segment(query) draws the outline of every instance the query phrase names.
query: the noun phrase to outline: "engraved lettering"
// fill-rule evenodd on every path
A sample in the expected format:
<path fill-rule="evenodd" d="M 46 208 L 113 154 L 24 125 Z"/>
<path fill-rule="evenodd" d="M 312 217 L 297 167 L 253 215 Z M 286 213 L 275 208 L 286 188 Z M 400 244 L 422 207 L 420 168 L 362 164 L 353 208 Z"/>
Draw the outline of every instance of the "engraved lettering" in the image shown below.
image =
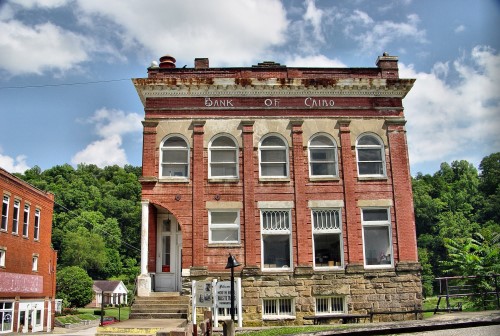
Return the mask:
<path fill-rule="evenodd" d="M 335 104 L 333 99 L 314 99 L 310 97 L 306 97 L 304 101 L 304 105 L 308 107 L 333 107 Z"/>
<path fill-rule="evenodd" d="M 213 103 L 210 98 L 205 98 L 205 106 L 207 107 L 211 107 Z"/>
<path fill-rule="evenodd" d="M 206 99 L 205 97 L 204 105 L 207 107 L 234 107 L 232 100 L 232 99 L 212 99 L 207 97 Z"/>

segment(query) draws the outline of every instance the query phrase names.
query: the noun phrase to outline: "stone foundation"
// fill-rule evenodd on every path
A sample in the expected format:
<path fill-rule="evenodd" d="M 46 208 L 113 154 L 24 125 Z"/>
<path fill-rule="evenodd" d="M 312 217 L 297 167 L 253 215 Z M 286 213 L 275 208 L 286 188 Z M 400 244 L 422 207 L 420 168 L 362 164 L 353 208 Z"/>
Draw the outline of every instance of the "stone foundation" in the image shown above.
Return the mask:
<path fill-rule="evenodd" d="M 308 267 L 298 267 L 292 272 L 264 272 L 255 269 L 238 271 L 242 279 L 242 294 L 243 326 L 263 326 L 312 324 L 312 320 L 304 320 L 304 316 L 315 316 L 315 297 L 326 296 L 344 296 L 346 305 L 346 314 L 367 314 L 372 310 L 376 312 L 391 312 L 409 311 L 422 308 L 422 292 L 420 272 L 421 268 L 419 263 L 399 263 L 394 269 L 364 269 L 362 265 L 347 266 L 345 270 L 333 271 L 315 271 Z M 292 298 L 294 302 L 295 318 L 277 318 L 263 320 L 262 301 L 269 298 Z M 196 272 L 196 276 L 184 277 L 184 292 L 190 290 L 191 280 L 209 280 L 216 278 L 223 280 L 228 280 L 228 274 L 212 274 Z M 415 319 L 414 313 L 404 314 L 374 314 L 373 321 L 395 321 Z"/>

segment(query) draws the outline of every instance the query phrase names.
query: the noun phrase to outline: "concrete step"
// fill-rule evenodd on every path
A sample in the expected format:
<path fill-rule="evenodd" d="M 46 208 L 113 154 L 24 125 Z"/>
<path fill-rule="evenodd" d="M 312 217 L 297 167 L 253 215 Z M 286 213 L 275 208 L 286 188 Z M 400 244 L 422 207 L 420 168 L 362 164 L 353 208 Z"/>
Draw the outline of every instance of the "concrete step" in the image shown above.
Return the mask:
<path fill-rule="evenodd" d="M 187 312 L 179 313 L 165 313 L 151 312 L 137 313 L 133 312 L 129 314 L 129 319 L 187 319 Z"/>
<path fill-rule="evenodd" d="M 132 311 L 130 312 L 135 313 L 147 313 L 151 312 L 153 313 L 157 312 L 172 313 L 187 313 L 188 311 L 187 307 L 172 307 L 168 308 L 162 307 L 134 307 Z"/>

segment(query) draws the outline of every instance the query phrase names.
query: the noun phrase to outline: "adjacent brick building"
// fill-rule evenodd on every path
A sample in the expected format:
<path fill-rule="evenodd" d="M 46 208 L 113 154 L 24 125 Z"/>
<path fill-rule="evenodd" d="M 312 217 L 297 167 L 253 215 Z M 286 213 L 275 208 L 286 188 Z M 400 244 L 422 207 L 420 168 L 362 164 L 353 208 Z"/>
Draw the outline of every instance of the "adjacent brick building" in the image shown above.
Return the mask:
<path fill-rule="evenodd" d="M 42 191 L 21 180 L 0 168 L 0 194 L 2 198 L 0 229 L 0 333 L 52 331 L 54 325 L 56 273 L 57 254 L 53 249 L 51 243 L 52 222 L 54 198 L 53 194 Z"/>
<path fill-rule="evenodd" d="M 177 68 L 173 57 L 165 56 L 148 68 L 148 77 L 133 80 L 145 110 L 143 140 L 141 274 L 139 278 L 139 296 L 148 296 L 152 292 L 179 292 L 189 296 L 192 280 L 228 279 L 229 270 L 225 270 L 228 253 L 233 255 L 243 265 L 235 270 L 242 283 L 242 303 L 243 325 L 273 324 L 279 322 L 303 324 L 305 316 L 341 313 L 366 313 L 370 308 L 378 311 L 411 310 L 421 305 L 420 266 L 418 262 L 411 185 L 402 100 L 412 87 L 414 80 L 399 78 L 397 57 L 385 54 L 378 58 L 374 68 L 310 68 L 288 67 L 272 62 L 260 63 L 251 67 L 210 68 L 208 59 L 196 59 L 194 68 Z M 377 315 L 381 319 L 402 319 L 414 315 Z"/>

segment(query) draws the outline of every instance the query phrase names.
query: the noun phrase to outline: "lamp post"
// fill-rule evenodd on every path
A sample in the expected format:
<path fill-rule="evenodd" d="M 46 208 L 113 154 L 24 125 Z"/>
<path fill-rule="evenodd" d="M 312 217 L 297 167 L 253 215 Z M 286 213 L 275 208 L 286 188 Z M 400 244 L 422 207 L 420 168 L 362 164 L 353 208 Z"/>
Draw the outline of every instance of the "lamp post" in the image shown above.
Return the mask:
<path fill-rule="evenodd" d="M 230 311 L 231 315 L 231 319 L 234 323 L 234 295 L 235 297 L 234 290 L 234 268 L 242 265 L 235 259 L 235 257 L 230 254 L 229 255 L 227 264 L 225 268 L 226 269 L 230 268 L 231 270 L 230 287 L 231 295 L 230 299 L 231 299 Z"/>

